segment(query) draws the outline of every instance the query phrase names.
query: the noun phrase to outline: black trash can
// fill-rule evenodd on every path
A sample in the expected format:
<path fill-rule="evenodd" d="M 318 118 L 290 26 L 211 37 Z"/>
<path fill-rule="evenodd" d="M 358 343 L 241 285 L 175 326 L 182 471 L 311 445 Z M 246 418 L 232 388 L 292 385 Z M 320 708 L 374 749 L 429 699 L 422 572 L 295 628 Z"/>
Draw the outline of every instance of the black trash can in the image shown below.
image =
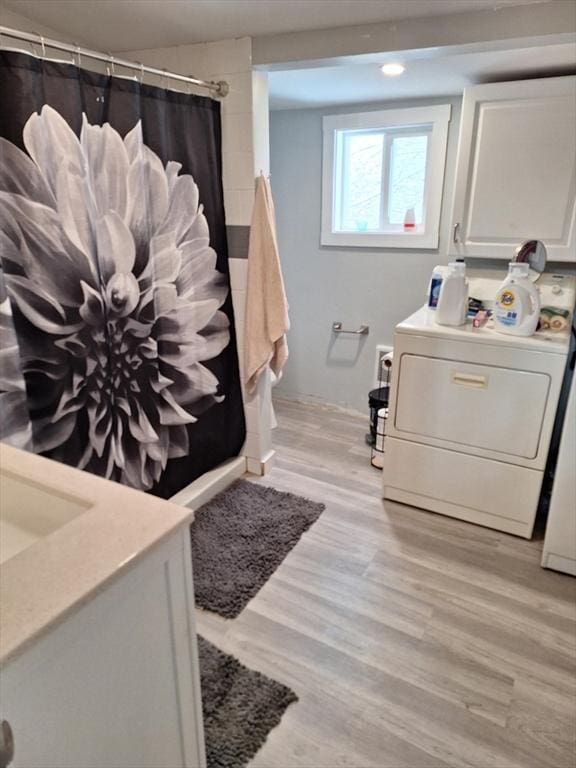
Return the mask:
<path fill-rule="evenodd" d="M 389 403 L 390 383 L 386 382 L 379 387 L 370 391 L 369 396 L 370 422 L 370 432 L 366 437 L 366 442 L 371 446 L 375 445 L 376 441 L 378 418 L 378 411 L 383 408 L 388 408 Z"/>

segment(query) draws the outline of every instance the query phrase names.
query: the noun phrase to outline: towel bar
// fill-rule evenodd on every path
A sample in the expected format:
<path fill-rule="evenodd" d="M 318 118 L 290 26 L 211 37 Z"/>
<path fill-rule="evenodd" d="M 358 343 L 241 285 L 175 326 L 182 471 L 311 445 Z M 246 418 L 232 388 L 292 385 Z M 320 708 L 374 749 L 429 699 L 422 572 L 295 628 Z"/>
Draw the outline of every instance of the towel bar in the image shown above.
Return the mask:
<path fill-rule="evenodd" d="M 362 324 L 357 330 L 352 330 L 344 329 L 341 322 L 337 322 L 337 321 L 332 323 L 332 331 L 337 334 L 342 333 L 360 335 L 369 335 L 369 325 Z"/>

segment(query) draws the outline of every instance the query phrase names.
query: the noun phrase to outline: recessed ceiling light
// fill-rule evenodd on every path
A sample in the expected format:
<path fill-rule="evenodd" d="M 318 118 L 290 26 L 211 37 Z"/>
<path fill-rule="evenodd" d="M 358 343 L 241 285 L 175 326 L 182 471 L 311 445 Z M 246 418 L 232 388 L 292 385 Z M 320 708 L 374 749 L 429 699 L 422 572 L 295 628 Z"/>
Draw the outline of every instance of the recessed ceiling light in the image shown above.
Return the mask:
<path fill-rule="evenodd" d="M 389 63 L 385 64 L 381 67 L 381 70 L 384 75 L 392 77 L 401 75 L 405 71 L 405 67 L 400 63 L 394 62 Z"/>

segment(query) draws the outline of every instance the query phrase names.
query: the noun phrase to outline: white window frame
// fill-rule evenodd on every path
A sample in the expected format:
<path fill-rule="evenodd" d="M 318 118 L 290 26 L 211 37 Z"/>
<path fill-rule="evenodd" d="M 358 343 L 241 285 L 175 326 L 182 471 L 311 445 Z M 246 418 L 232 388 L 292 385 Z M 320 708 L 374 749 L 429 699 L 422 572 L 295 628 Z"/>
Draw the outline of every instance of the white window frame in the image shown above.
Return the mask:
<path fill-rule="evenodd" d="M 321 244 L 333 246 L 426 249 L 438 249 L 441 210 L 449 123 L 451 115 L 451 104 L 327 116 L 323 117 L 323 164 Z M 414 130 L 419 126 L 425 126 L 429 132 L 426 172 L 426 181 L 423 217 L 423 229 L 408 231 L 374 232 L 338 231 L 334 227 L 340 194 L 335 192 L 337 157 L 337 131 L 365 131 L 390 129 L 391 133 L 401 128 Z"/>

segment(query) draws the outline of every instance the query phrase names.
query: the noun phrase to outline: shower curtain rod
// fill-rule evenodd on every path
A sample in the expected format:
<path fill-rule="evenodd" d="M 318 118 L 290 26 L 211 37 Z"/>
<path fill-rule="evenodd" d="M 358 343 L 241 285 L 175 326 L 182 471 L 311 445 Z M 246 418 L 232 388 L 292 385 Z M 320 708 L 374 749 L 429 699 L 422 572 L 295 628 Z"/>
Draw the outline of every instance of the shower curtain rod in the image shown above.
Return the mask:
<path fill-rule="evenodd" d="M 167 71 L 116 57 L 111 54 L 106 54 L 82 48 L 81 46 L 66 44 L 35 33 L 30 33 L 6 27 L 0 25 L 0 49 L 2 45 L 2 35 L 27 42 L 40 44 L 43 53 L 40 57 L 33 49 L 32 54 L 38 58 L 50 59 L 46 54 L 46 48 L 49 48 L 66 52 L 78 57 L 78 67 L 82 57 L 94 59 L 108 63 L 114 72 L 114 65 L 127 69 L 132 69 L 142 74 L 146 73 L 174 80 L 210 90 L 220 97 L 225 97 L 229 91 L 229 85 L 224 81 L 209 81 Z"/>

